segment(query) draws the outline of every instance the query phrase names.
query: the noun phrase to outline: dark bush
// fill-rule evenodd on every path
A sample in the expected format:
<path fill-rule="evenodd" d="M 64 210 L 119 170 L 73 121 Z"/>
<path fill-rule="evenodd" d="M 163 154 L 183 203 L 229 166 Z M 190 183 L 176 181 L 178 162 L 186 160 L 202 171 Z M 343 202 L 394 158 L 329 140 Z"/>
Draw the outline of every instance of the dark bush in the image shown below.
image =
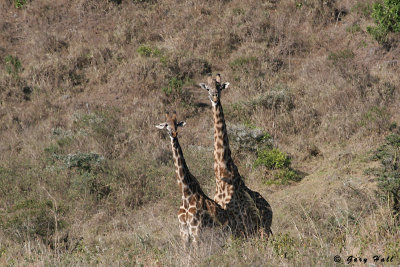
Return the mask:
<path fill-rule="evenodd" d="M 400 135 L 392 133 L 386 137 L 386 141 L 384 145 L 377 149 L 374 153 L 373 159 L 380 160 L 383 166 L 382 168 L 374 171 L 374 173 L 378 178 L 378 185 L 382 192 L 392 200 L 392 205 L 394 213 L 399 214 L 400 210 L 400 155 Z"/>

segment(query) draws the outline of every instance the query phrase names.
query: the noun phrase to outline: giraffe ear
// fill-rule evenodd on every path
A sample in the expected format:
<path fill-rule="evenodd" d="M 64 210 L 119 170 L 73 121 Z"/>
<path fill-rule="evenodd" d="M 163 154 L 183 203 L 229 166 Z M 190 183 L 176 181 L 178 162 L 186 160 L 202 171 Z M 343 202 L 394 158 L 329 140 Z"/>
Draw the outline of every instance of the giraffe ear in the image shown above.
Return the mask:
<path fill-rule="evenodd" d="M 163 129 L 167 127 L 167 123 L 161 123 L 161 124 L 154 126 L 159 129 Z"/>
<path fill-rule="evenodd" d="M 219 83 L 221 83 L 221 77 L 219 73 L 216 75 L 216 81 Z"/>
<path fill-rule="evenodd" d="M 201 88 L 207 90 L 208 92 L 209 88 L 205 83 L 201 83 L 199 84 Z"/>
<path fill-rule="evenodd" d="M 208 84 L 211 85 L 212 85 L 213 79 L 212 80 L 212 75 L 210 74 L 208 74 L 207 81 Z"/>
<path fill-rule="evenodd" d="M 178 124 L 177 122 L 177 127 L 182 127 L 186 125 L 186 122 L 182 121 L 181 120 Z"/>
<path fill-rule="evenodd" d="M 225 83 L 221 85 L 221 90 L 228 88 L 228 86 L 231 84 L 228 82 Z"/>

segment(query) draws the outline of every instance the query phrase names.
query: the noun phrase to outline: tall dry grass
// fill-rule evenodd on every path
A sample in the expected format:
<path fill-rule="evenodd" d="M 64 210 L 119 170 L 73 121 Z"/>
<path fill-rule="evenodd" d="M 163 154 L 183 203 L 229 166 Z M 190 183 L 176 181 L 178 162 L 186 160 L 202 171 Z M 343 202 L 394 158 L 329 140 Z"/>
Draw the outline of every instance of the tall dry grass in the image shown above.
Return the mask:
<path fill-rule="evenodd" d="M 372 1 L 222 1 L 47 1 L 6 1 L 0 3 L 0 265 L 65 265 L 183 265 L 334 266 L 333 257 L 339 254 L 343 261 L 350 255 L 369 258 L 375 255 L 394 256 L 395 264 L 399 261 L 399 228 L 373 178 L 363 172 L 375 163 L 370 161 L 370 152 L 378 147 L 389 132 L 398 130 L 399 114 L 399 48 L 395 45 L 388 51 L 375 42 L 365 29 L 373 23 L 368 6 Z M 273 223 L 274 236 L 268 241 L 257 238 L 245 240 L 228 238 L 221 243 L 213 236 L 197 250 L 182 251 L 176 217 L 179 199 L 168 139 L 154 128 L 166 111 L 176 110 L 189 125 L 181 131 L 180 138 L 189 167 L 209 195 L 214 193 L 211 110 L 206 95 L 196 85 L 204 80 L 208 72 L 220 73 L 231 85 L 222 97 L 226 119 L 230 124 L 259 129 L 273 136 L 273 146 L 290 154 L 293 169 L 305 174 L 302 181 L 285 185 L 267 183 L 274 173 L 262 167 L 254 168 L 257 152 L 237 149 L 234 153 L 235 160 L 248 185 L 259 192 L 271 203 L 275 216 Z"/>

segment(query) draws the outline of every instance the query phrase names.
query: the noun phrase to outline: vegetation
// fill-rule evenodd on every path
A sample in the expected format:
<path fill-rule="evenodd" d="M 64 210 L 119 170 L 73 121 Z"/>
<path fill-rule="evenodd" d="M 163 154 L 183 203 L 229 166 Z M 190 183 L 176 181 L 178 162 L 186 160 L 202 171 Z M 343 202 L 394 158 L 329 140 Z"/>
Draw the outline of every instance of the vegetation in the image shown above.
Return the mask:
<path fill-rule="evenodd" d="M 372 6 L 367 2 L 360 2 L 362 1 L 358 2 L 353 6 L 351 10 L 359 15 L 361 15 L 366 18 L 368 18 L 371 16 L 372 10 Z"/>
<path fill-rule="evenodd" d="M 392 32 L 397 33 L 395 32 L 400 32 L 400 3 L 396 0 L 385 0 L 382 2 L 378 2 L 374 3 L 372 9 L 373 9 L 372 13 L 372 17 L 373 17 L 377 26 L 374 27 L 372 26 L 367 27 L 367 30 L 373 37 L 376 40 L 380 43 L 383 44 L 387 43 L 387 37 L 388 33 Z"/>
<path fill-rule="evenodd" d="M 16 8 L 20 8 L 27 4 L 28 1 L 26 0 L 14 0 L 14 4 Z"/>
<path fill-rule="evenodd" d="M 398 216 L 400 211 L 400 160 L 399 158 L 400 154 L 400 134 L 392 133 L 385 138 L 385 144 L 380 147 L 375 151 L 373 159 L 378 160 L 382 163 L 382 168 L 372 169 L 368 169 L 368 172 L 374 173 L 378 178 L 378 186 L 382 191 L 384 197 L 388 197 L 392 207 L 396 215 Z"/>
<path fill-rule="evenodd" d="M 161 51 L 157 48 L 152 48 L 148 46 L 144 45 L 140 45 L 137 50 L 138 53 L 143 56 L 148 57 L 153 56 L 157 56 L 161 55 Z"/>
<path fill-rule="evenodd" d="M 399 70 L 400 50 L 395 16 L 398 9 L 397 1 L 354 0 L 260 1 L 93 0 L 27 1 L 5 0 L 0 5 L 0 266 L 189 266 L 336 266 L 346 265 L 348 255 L 372 258 L 374 254 L 393 258 L 392 266 L 400 264 L 398 201 Z M 176 214 L 180 199 L 169 138 L 153 126 L 165 120 L 165 112 L 175 110 L 188 125 L 179 130 L 180 142 L 189 168 L 210 198 L 215 192 L 213 161 L 213 131 L 211 105 L 206 93 L 197 84 L 206 81 L 209 72 L 221 74 L 222 80 L 231 84 L 221 93 L 233 158 L 248 187 L 260 193 L 271 205 L 274 215 L 272 226 L 273 235 L 268 241 L 260 237 L 223 239 L 214 235 L 189 254 L 183 254 Z M 373 34 L 376 30 L 388 45 L 377 43 L 365 30 Z M 335 254 L 341 258 L 341 263 L 334 263 Z M 370 161 L 371 151 L 375 151 L 375 161 Z"/>
<path fill-rule="evenodd" d="M 354 54 L 351 50 L 344 50 L 336 53 L 333 52 L 328 55 L 328 60 L 332 60 L 330 61 L 336 62 L 340 60 L 345 60 L 354 58 L 355 55 Z"/>
<path fill-rule="evenodd" d="M 168 96 L 172 95 L 173 94 L 176 96 L 180 95 L 182 92 L 182 87 L 184 83 L 184 81 L 175 77 L 174 77 L 170 79 L 167 86 L 162 89 L 164 93 Z"/>
<path fill-rule="evenodd" d="M 257 154 L 258 156 L 255 162 L 255 167 L 262 165 L 270 169 L 279 169 L 290 166 L 290 158 L 284 153 L 275 148 L 270 150 L 269 149 L 265 149 L 259 150 Z"/>
<path fill-rule="evenodd" d="M 241 57 L 237 58 L 230 63 L 230 66 L 232 70 L 236 70 L 243 69 L 246 65 L 255 64 L 257 60 L 257 58 L 253 56 L 249 56 L 251 57 Z"/>
<path fill-rule="evenodd" d="M 266 185 L 276 184 L 280 184 L 284 185 L 288 184 L 292 182 L 298 182 L 302 179 L 302 175 L 297 171 L 293 170 L 290 165 L 291 165 L 291 160 L 289 156 L 285 153 L 276 148 L 271 149 L 267 147 L 268 148 L 259 149 L 257 152 L 257 157 L 254 163 L 254 167 L 263 166 L 272 171 L 272 177 L 270 177 L 264 181 Z"/>
<path fill-rule="evenodd" d="M 22 70 L 22 66 L 21 62 L 18 57 L 14 57 L 11 55 L 7 55 L 4 60 L 5 64 L 5 68 L 6 72 L 10 75 L 15 79 L 17 79 L 19 78 L 19 74 Z"/>
<path fill-rule="evenodd" d="M 354 34 L 358 32 L 361 32 L 362 31 L 361 27 L 357 24 L 350 26 L 347 28 L 346 29 L 347 32 Z"/>

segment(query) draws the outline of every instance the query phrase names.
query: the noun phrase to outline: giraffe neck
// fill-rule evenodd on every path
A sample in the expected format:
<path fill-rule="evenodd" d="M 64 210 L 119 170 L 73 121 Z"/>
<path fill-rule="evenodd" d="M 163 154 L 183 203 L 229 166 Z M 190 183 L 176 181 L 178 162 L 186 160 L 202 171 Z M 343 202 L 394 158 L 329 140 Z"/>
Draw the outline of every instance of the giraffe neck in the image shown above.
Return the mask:
<path fill-rule="evenodd" d="M 214 166 L 215 176 L 218 184 L 221 180 L 221 178 L 231 178 L 231 179 L 240 177 L 238 170 L 232 159 L 227 130 L 224 117 L 222 106 L 220 101 L 218 101 L 217 104 L 213 105 L 214 129 L 214 156 L 215 162 Z"/>
<path fill-rule="evenodd" d="M 200 186 L 198 182 L 195 177 L 191 174 L 187 166 L 177 137 L 171 137 L 171 142 L 173 154 L 174 162 L 176 168 L 177 180 L 179 186 L 182 193 L 182 198 L 186 199 L 195 193 L 202 193 Z"/>

